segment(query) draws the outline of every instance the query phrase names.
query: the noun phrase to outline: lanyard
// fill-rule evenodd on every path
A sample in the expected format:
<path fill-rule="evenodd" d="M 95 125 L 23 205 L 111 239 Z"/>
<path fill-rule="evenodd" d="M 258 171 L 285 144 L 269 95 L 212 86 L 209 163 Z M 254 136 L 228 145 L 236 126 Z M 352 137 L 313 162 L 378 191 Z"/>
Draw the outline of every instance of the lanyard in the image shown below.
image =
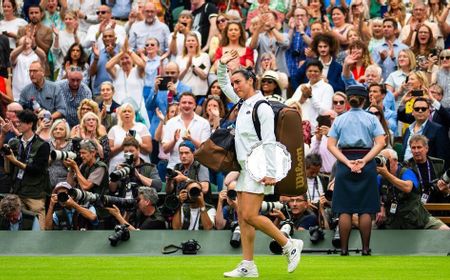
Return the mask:
<path fill-rule="evenodd" d="M 310 201 L 314 201 L 315 197 L 316 189 L 319 196 L 320 193 L 318 189 L 318 184 L 317 177 L 314 177 L 314 182 L 312 196 L 311 195 L 308 187 L 308 190 L 307 188 L 308 194 L 308 198 L 309 196 Z"/>
<path fill-rule="evenodd" d="M 421 184 L 424 189 L 425 192 L 425 183 L 422 177 L 421 172 L 419 167 L 417 167 L 418 169 L 418 174 L 419 180 Z M 428 178 L 428 182 L 432 181 L 431 180 L 431 171 L 429 161 L 427 160 L 426 162 L 427 166 Z M 429 186 L 427 189 L 427 193 L 429 190 Z"/>
<path fill-rule="evenodd" d="M 29 163 L 28 162 L 30 155 L 32 145 L 37 136 L 35 135 L 34 135 L 32 140 L 27 144 L 26 149 L 25 163 Z M 18 149 L 18 154 L 21 160 L 23 159 L 22 151 L 23 147 L 23 143 L 24 142 L 20 141 L 19 150 Z"/>

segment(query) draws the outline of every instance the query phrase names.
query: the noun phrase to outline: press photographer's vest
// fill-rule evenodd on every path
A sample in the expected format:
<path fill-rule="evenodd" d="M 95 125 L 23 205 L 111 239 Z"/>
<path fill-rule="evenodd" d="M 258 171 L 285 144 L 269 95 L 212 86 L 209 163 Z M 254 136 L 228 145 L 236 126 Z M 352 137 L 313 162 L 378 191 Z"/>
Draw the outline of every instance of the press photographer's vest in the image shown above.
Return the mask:
<path fill-rule="evenodd" d="M 384 198 L 387 219 L 386 222 L 386 228 L 391 229 L 423 229 L 429 220 L 430 215 L 424 207 L 420 200 L 419 190 L 413 187 L 410 193 L 406 193 L 399 190 L 386 180 L 382 178 L 382 194 Z M 397 209 L 395 214 L 390 213 L 391 204 L 396 201 L 397 205 Z M 404 172 L 409 169 L 402 167 L 396 178 L 401 178 Z"/>
<path fill-rule="evenodd" d="M 184 173 L 184 167 L 182 163 L 177 163 L 174 168 L 174 170 L 176 170 L 181 171 L 184 175 L 193 180 L 199 181 L 198 180 L 198 176 L 201 164 L 197 161 L 194 161 L 189 168 L 187 172 L 188 173 Z"/>
<path fill-rule="evenodd" d="M 440 178 L 445 171 L 445 161 L 441 159 L 432 157 L 427 157 L 429 164 L 430 162 L 431 168 L 432 168 L 436 178 Z M 416 163 L 412 157 L 408 162 L 408 166 L 415 172 L 419 179 L 419 169 Z M 429 192 L 429 190 L 426 190 L 424 185 L 422 181 L 420 181 L 420 192 L 418 193 L 423 193 L 424 191 Z M 430 178 L 431 180 L 435 178 L 431 178 Z"/>
<path fill-rule="evenodd" d="M 103 168 L 105 172 L 101 182 L 99 186 L 94 186 L 90 191 L 101 195 L 105 194 L 105 193 L 108 189 L 109 183 L 108 168 L 106 164 L 101 161 L 98 160 L 90 167 L 84 164 L 80 167 L 80 171 L 84 177 L 85 178 L 87 179 L 90 175 L 92 173 L 98 168 Z"/>
<path fill-rule="evenodd" d="M 76 230 L 85 229 L 89 230 L 93 228 L 91 223 L 85 218 L 76 211 L 74 211 L 74 213 L 72 217 L 72 223 L 70 223 L 70 220 L 68 216 L 67 210 L 64 208 L 59 210 L 55 211 L 55 213 L 58 219 L 59 224 L 54 226 L 55 231 L 56 230 Z"/>
<path fill-rule="evenodd" d="M 36 216 L 36 214 L 30 211 L 23 209 L 21 210 L 22 214 L 22 219 L 20 224 L 19 225 L 19 230 L 32 230 L 33 223 Z M 0 216 L 0 230 L 10 230 L 10 221 L 2 216 Z"/>
<path fill-rule="evenodd" d="M 189 204 L 185 203 L 182 205 L 183 217 L 184 218 L 183 220 L 182 229 L 187 230 L 189 229 L 190 223 L 191 213 L 190 209 L 191 209 Z M 198 229 L 201 230 L 203 229 L 203 226 L 201 222 L 201 212 L 199 209 L 198 213 L 198 217 L 196 217 L 197 222 L 199 225 Z M 210 210 L 213 206 L 209 204 L 205 203 L 206 212 Z"/>
<path fill-rule="evenodd" d="M 21 180 L 17 178 L 17 176 L 20 170 L 17 166 L 14 166 L 14 171 L 12 176 L 14 183 L 13 189 L 13 193 L 14 193 L 20 196 L 35 199 L 40 199 L 51 193 L 50 181 L 48 171 L 48 163 L 44 168 L 45 172 L 42 174 L 31 174 L 25 170 L 23 176 Z M 38 135 L 34 135 L 32 142 L 27 145 L 31 145 L 28 155 L 28 147 L 23 147 L 22 142 L 21 144 L 20 153 L 17 157 L 18 160 L 27 164 L 31 164 L 35 158 L 41 146 L 50 144 L 41 139 Z"/>

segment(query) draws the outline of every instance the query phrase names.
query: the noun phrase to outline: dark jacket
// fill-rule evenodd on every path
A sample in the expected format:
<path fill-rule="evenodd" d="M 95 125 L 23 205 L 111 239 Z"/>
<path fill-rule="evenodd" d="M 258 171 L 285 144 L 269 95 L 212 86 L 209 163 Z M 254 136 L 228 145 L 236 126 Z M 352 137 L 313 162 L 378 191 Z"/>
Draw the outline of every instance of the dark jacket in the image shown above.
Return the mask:
<path fill-rule="evenodd" d="M 434 115 L 433 113 L 432 121 L 445 127 L 450 128 L 450 108 L 445 108 L 441 105 L 439 110 L 435 111 Z M 397 113 L 398 121 L 402 121 L 402 122 L 410 124 L 415 121 L 415 120 L 411 113 L 406 113 L 405 108 L 405 106 L 401 105 L 398 109 Z"/>
<path fill-rule="evenodd" d="M 329 67 L 327 77 L 328 83 L 332 86 L 334 91 L 340 91 L 345 92 L 345 85 L 341 77 L 342 72 L 343 70 L 341 65 L 333 59 Z M 293 78 L 292 85 L 294 90 L 301 84 L 306 83 L 309 81 L 306 75 L 306 69 L 307 61 L 298 69 L 294 79 Z"/>
<path fill-rule="evenodd" d="M 22 214 L 22 219 L 19 225 L 19 230 L 32 230 L 33 225 L 34 221 L 37 216 L 36 214 L 30 211 L 23 209 L 21 210 Z M 0 216 L 0 230 L 5 230 L 9 231 L 10 229 L 10 224 L 9 220 L 2 216 Z"/>

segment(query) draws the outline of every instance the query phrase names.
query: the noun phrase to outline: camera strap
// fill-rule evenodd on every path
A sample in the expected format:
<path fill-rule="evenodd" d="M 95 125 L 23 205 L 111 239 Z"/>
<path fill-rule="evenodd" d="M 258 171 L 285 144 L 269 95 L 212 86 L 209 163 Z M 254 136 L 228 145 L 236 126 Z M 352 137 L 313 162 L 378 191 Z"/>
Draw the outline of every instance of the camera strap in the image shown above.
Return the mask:
<path fill-rule="evenodd" d="M 163 253 L 161 254 L 171 254 L 176 252 L 182 249 L 182 247 L 174 245 L 175 244 L 172 244 L 168 245 L 162 248 L 161 252 Z"/>

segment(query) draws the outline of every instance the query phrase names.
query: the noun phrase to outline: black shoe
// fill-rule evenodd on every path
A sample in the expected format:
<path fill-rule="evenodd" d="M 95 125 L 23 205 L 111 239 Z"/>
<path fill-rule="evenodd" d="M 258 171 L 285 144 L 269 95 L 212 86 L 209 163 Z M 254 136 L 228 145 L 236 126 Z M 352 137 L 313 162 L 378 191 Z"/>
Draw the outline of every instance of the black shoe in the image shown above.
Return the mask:
<path fill-rule="evenodd" d="M 348 250 L 341 250 L 341 251 L 340 255 L 343 256 L 349 256 Z"/>
<path fill-rule="evenodd" d="M 362 256 L 371 256 L 371 249 L 367 249 L 369 250 L 362 250 Z"/>

